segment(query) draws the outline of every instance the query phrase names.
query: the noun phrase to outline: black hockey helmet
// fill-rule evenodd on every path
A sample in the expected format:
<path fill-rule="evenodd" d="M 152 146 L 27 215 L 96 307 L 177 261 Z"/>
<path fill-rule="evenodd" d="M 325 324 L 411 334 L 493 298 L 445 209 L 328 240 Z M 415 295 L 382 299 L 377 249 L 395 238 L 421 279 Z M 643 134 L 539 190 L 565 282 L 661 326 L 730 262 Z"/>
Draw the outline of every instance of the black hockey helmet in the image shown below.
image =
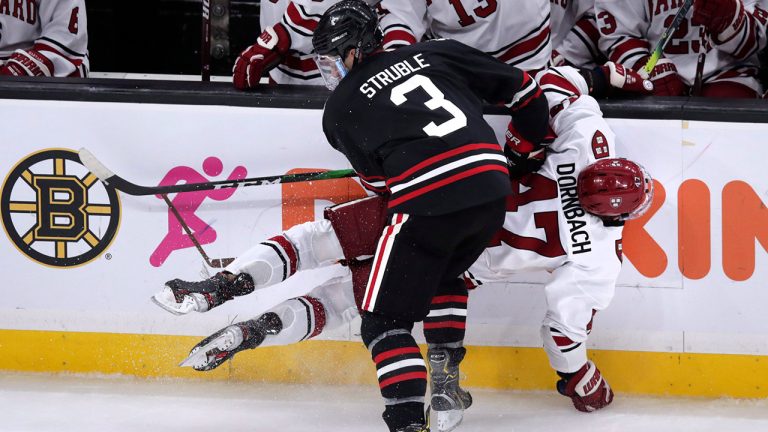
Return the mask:
<path fill-rule="evenodd" d="M 316 54 L 321 55 L 337 55 L 343 59 L 350 49 L 357 48 L 359 56 L 370 54 L 380 47 L 383 39 L 383 34 L 380 28 L 377 13 L 364 0 L 342 0 L 331 7 L 324 13 L 315 30 L 312 41 Z"/>

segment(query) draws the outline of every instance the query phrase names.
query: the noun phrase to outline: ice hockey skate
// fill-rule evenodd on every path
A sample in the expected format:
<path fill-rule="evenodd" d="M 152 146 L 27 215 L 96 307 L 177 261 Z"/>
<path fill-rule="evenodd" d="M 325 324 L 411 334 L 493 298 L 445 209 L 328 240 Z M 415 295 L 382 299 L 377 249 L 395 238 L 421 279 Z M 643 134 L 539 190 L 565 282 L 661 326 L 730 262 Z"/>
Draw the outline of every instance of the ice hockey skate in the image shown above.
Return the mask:
<path fill-rule="evenodd" d="M 189 282 L 178 279 L 168 281 L 160 292 L 152 296 L 151 300 L 160 307 L 169 312 L 176 315 L 182 315 L 192 312 L 205 312 L 235 297 L 251 293 L 255 287 L 250 275 L 243 273 L 235 275 L 228 272 L 219 272 L 210 278 L 199 282 Z"/>
<path fill-rule="evenodd" d="M 464 410 L 472 405 L 472 399 L 471 394 L 459 386 L 459 365 L 466 353 L 466 348 L 429 348 L 427 355 L 430 369 L 431 395 L 431 410 L 435 412 L 436 418 L 437 432 L 448 432 L 454 430 L 462 422 Z"/>
<path fill-rule="evenodd" d="M 191 367 L 198 371 L 206 371 L 214 369 L 239 352 L 246 349 L 253 349 L 261 345 L 267 335 L 277 335 L 282 329 L 282 322 L 276 313 L 268 312 L 256 319 L 234 324 L 222 329 L 198 343 L 191 351 L 189 355 L 179 366 L 184 367 Z"/>

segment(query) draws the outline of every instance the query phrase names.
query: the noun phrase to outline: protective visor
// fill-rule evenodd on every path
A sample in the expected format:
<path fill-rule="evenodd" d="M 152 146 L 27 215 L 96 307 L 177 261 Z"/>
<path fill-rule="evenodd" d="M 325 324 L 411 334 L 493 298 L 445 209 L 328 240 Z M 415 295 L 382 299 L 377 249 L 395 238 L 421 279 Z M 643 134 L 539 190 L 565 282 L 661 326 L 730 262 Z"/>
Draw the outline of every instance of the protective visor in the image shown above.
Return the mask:
<path fill-rule="evenodd" d="M 327 88 L 332 91 L 337 87 L 340 82 L 346 75 L 348 71 L 340 56 L 336 55 L 316 55 L 314 59 L 323 78 Z"/>

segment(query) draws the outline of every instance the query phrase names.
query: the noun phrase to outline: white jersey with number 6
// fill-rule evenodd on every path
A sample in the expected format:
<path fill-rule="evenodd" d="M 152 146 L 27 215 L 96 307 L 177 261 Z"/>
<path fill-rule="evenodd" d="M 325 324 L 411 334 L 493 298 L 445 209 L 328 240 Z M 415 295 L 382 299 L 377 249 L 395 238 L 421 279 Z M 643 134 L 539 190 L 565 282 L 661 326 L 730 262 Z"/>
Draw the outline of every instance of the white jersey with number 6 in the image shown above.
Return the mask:
<path fill-rule="evenodd" d="M 83 77 L 87 76 L 89 65 L 87 54 L 88 37 L 87 32 L 86 9 L 84 0 L 0 0 L 0 64 L 8 59 L 15 50 L 35 50 L 49 59 L 53 66 L 52 76 L 68 76 Z"/>

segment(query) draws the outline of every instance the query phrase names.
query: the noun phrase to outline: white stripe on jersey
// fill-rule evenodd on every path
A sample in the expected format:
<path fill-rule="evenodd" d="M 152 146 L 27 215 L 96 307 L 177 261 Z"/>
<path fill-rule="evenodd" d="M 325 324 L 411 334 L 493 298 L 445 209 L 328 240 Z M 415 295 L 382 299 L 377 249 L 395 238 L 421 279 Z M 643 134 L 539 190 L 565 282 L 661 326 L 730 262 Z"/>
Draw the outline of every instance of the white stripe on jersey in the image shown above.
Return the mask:
<path fill-rule="evenodd" d="M 392 216 L 393 224 L 385 228 L 385 233 L 379 240 L 376 254 L 374 258 L 374 266 L 370 274 L 363 300 L 363 309 L 369 311 L 373 311 L 391 251 L 397 236 L 402 228 L 409 218 L 407 214 L 396 213 Z M 391 229 L 391 234 L 386 232 Z"/>
<path fill-rule="evenodd" d="M 484 160 L 494 160 L 506 164 L 507 161 L 505 156 L 497 154 L 482 154 L 471 156 L 443 165 L 438 168 L 428 172 L 406 183 L 399 184 L 390 188 L 390 190 L 393 194 L 414 186 L 418 184 L 429 180 L 435 177 L 462 166 Z"/>

